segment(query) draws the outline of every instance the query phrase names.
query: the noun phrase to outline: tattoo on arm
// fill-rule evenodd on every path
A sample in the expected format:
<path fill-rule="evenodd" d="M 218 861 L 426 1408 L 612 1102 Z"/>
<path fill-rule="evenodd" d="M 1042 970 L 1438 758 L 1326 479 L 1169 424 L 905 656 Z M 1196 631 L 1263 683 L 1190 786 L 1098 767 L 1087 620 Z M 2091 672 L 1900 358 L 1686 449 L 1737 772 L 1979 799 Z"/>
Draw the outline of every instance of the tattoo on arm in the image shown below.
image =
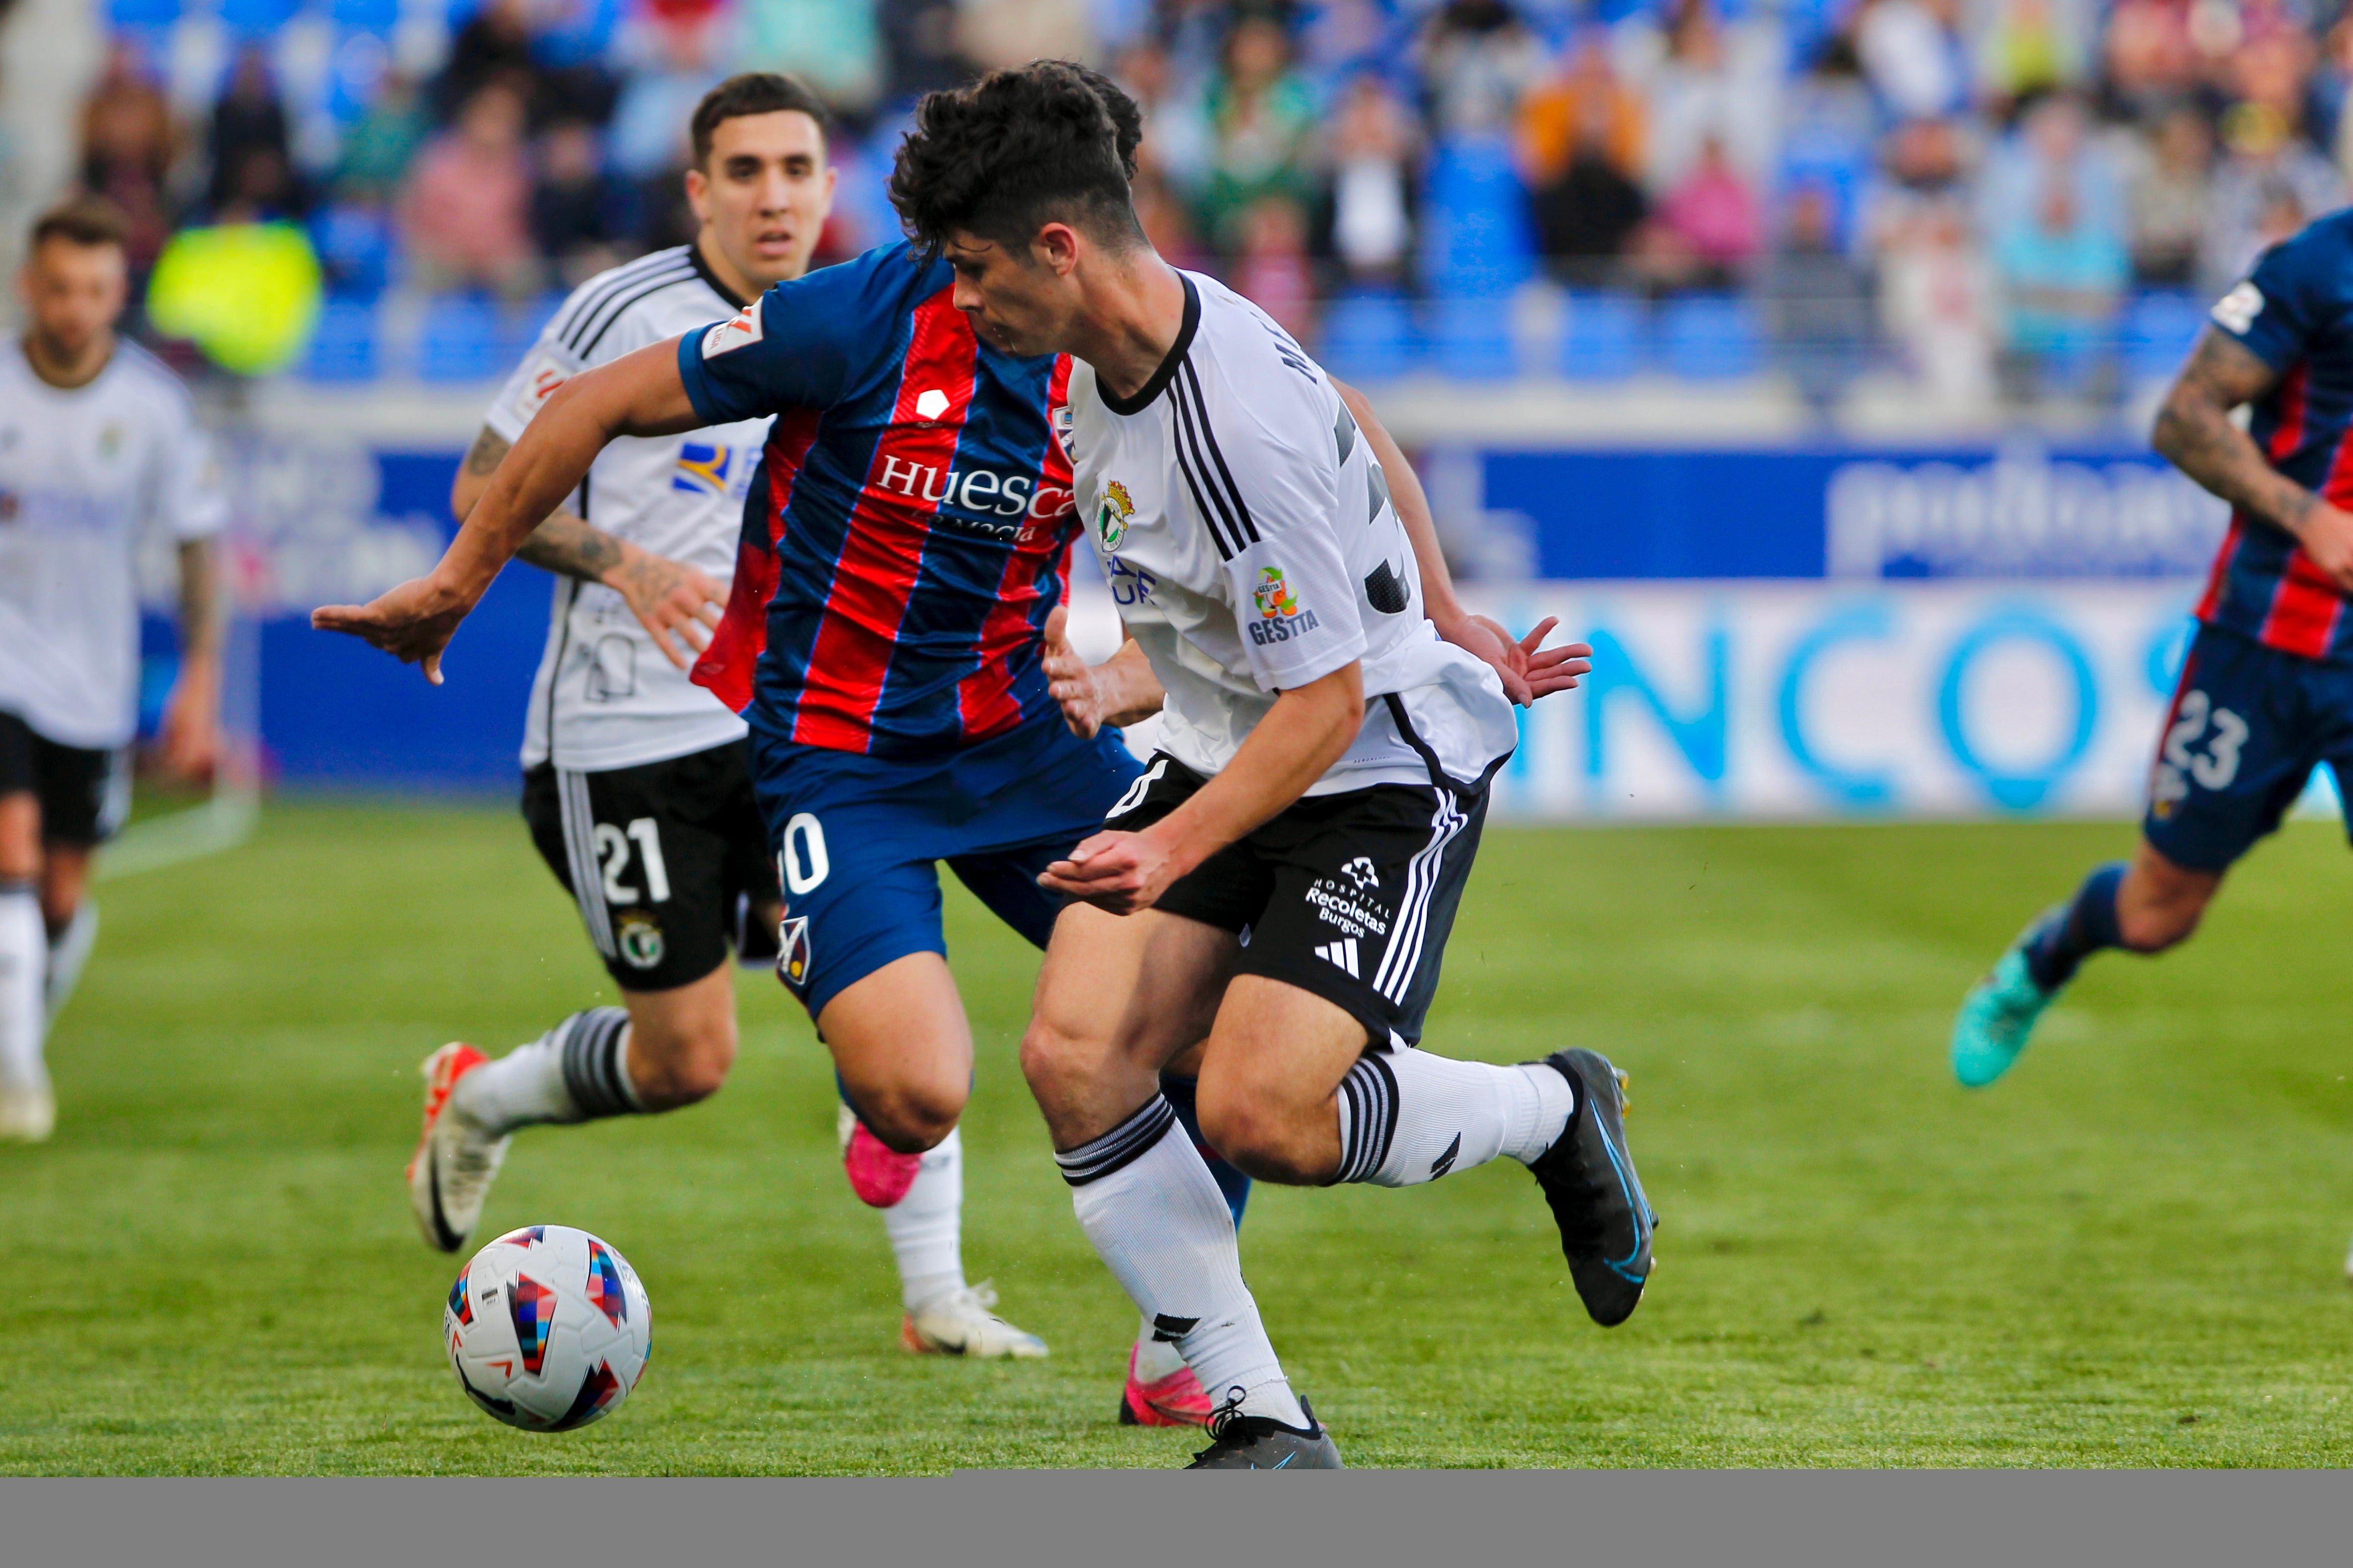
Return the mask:
<path fill-rule="evenodd" d="M 179 635 L 184 657 L 216 653 L 219 644 L 218 595 L 214 542 L 206 538 L 184 542 L 179 547 Z"/>
<path fill-rule="evenodd" d="M 2155 448 L 2204 489 L 2243 510 L 2293 532 L 2319 498 L 2274 468 L 2263 452 L 2230 417 L 2232 410 L 2266 394 L 2278 380 L 2277 372 L 2238 342 L 2210 328 L 2203 334 L 2160 409 L 2152 437 Z"/>
<path fill-rule="evenodd" d="M 540 524 L 517 552 L 518 559 L 548 571 L 588 582 L 599 582 L 623 561 L 622 542 L 574 515 L 557 512 Z"/>
<path fill-rule="evenodd" d="M 479 433 L 465 458 L 465 470 L 471 474 L 486 476 L 495 471 L 501 462 L 512 448 L 512 444 L 485 426 Z"/>

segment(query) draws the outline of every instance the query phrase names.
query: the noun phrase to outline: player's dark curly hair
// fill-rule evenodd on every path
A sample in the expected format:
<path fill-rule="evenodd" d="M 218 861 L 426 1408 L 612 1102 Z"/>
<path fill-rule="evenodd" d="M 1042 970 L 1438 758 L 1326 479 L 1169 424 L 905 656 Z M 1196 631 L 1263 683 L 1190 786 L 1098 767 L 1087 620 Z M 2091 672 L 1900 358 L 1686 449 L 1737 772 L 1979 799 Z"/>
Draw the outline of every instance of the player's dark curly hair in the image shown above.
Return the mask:
<path fill-rule="evenodd" d="M 888 191 L 903 226 L 923 258 L 936 258 L 949 235 L 959 230 L 1018 248 L 1047 222 L 1067 222 L 1121 249 L 1143 241 L 1129 188 L 1142 132 L 1141 110 L 1128 95 L 1101 73 L 1071 62 L 1039 59 L 1025 67 L 996 70 L 966 89 L 927 94 L 916 110 L 916 125 L 899 148 Z"/>

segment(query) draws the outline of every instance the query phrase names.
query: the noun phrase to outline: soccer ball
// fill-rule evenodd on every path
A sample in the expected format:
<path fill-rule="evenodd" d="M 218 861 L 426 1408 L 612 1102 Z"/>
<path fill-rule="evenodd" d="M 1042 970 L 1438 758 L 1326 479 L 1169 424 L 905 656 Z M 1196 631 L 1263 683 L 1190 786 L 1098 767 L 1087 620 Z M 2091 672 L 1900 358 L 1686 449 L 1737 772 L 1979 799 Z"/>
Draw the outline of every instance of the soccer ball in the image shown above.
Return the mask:
<path fill-rule="evenodd" d="M 572 1227 L 543 1224 L 512 1231 L 484 1247 L 459 1275 L 447 1299 L 444 1325 L 447 1351 L 464 1392 L 484 1410 L 512 1426 L 556 1433 L 589 1425 L 612 1413 L 641 1377 L 651 1349 L 649 1298 L 630 1265 L 608 1243 Z"/>

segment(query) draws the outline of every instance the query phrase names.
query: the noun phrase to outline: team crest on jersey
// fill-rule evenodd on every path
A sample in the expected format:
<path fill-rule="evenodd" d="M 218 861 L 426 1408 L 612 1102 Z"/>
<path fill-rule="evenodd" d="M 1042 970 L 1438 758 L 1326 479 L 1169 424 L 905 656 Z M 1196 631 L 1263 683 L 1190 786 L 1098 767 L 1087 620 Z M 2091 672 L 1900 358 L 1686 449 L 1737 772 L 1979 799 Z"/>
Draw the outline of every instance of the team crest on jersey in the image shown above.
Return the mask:
<path fill-rule="evenodd" d="M 1253 597 L 1259 614 L 1262 618 L 1274 619 L 1295 616 L 1300 611 L 1296 596 L 1289 588 L 1282 569 L 1274 566 L 1261 567 L 1259 582 L 1253 591 Z"/>
<path fill-rule="evenodd" d="M 779 952 L 777 969 L 779 975 L 788 985 L 797 988 L 805 984 L 810 971 L 811 950 L 807 917 L 795 917 L 782 921 L 779 928 Z"/>
<path fill-rule="evenodd" d="M 654 968 L 661 963 L 666 952 L 666 944 L 660 926 L 651 915 L 638 911 L 630 911 L 621 915 L 615 934 L 616 945 L 623 961 L 640 971 Z"/>
<path fill-rule="evenodd" d="M 764 330 L 760 303 L 756 300 L 743 309 L 736 316 L 706 331 L 702 342 L 702 357 L 707 359 L 763 341 Z"/>
<path fill-rule="evenodd" d="M 1095 518 L 1098 535 L 1105 551 L 1115 551 L 1123 540 L 1134 514 L 1134 504 L 1123 483 L 1113 480 L 1108 482 Z"/>

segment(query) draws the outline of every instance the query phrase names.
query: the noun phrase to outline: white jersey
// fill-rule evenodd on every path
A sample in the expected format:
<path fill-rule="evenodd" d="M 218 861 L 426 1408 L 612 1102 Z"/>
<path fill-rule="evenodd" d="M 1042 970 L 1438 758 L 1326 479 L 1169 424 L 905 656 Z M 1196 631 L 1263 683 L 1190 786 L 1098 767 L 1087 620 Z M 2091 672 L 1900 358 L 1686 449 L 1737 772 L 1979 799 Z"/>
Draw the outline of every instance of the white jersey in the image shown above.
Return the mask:
<path fill-rule="evenodd" d="M 0 348 L 0 706 L 54 743 L 89 750 L 119 748 L 132 741 L 136 729 L 139 657 L 137 556 L 142 540 L 156 534 L 182 542 L 216 534 L 228 516 L 217 469 L 185 386 L 164 363 L 132 343 L 120 342 L 103 371 L 83 386 L 63 390 L 40 380 L 14 340 Z"/>
<path fill-rule="evenodd" d="M 1162 750 L 1203 775 L 1223 770 L 1282 689 L 1299 688 L 1360 659 L 1368 712 L 1355 743 L 1306 793 L 1321 795 L 1385 784 L 1430 784 L 1433 768 L 1461 786 L 1479 785 L 1517 742 L 1514 712 L 1493 669 L 1472 655 L 1440 640 L 1423 611 L 1417 561 L 1377 463 L 1335 389 L 1297 344 L 1256 307 L 1208 277 L 1180 272 L 1187 290 L 1184 327 L 1159 370 L 1132 401 L 1113 400 L 1083 363 L 1074 363 L 1069 384 L 1069 433 L 1076 500 L 1123 616 L 1166 692 Z"/>
<path fill-rule="evenodd" d="M 521 761 L 528 767 L 550 761 L 567 771 L 603 771 L 670 759 L 729 742 L 747 733 L 743 721 L 665 658 L 616 589 L 558 576 L 548 638 L 534 681 Z M 760 461 L 769 422 L 765 417 L 667 437 L 616 439 L 597 456 L 573 506 L 596 527 L 653 553 L 693 565 L 724 585 L 733 574 L 745 495 Z M 498 437 L 514 442 L 552 394 L 574 374 L 733 314 L 742 308 L 689 246 L 667 249 L 599 274 L 572 292 L 500 394 L 484 422 Z"/>

